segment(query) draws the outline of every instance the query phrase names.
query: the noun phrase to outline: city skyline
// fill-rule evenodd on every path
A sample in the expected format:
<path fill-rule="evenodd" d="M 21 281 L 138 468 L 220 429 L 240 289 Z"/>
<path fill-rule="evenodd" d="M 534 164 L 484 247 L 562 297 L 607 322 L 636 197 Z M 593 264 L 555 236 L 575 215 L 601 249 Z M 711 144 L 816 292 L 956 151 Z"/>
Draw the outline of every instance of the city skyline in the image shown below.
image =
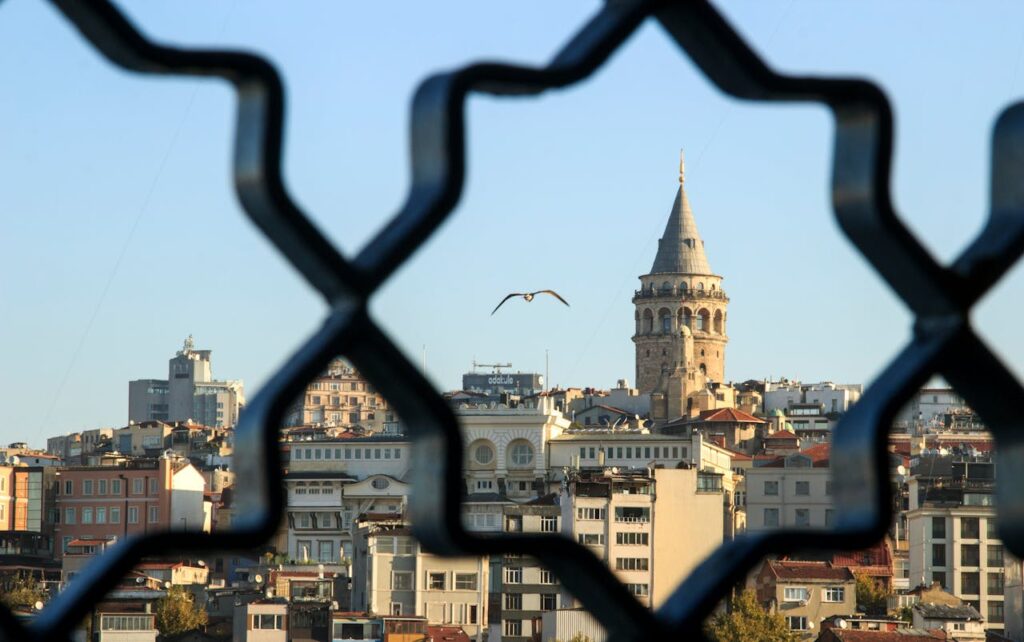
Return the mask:
<path fill-rule="evenodd" d="M 834 228 L 827 198 L 831 122 L 815 109 L 737 104 L 716 94 L 655 27 L 648 24 L 590 84 L 533 101 L 481 99 L 471 101 L 468 182 L 460 210 L 372 302 L 372 311 L 416 364 L 425 344 L 427 373 L 440 389 L 455 388 L 472 361 L 512 361 L 517 370 L 544 372 L 545 351 L 550 355 L 551 384 L 608 386 L 633 375 L 631 294 L 648 266 L 670 205 L 678 148 L 687 149 L 690 197 L 714 264 L 731 296 L 729 380 L 774 376 L 867 384 L 909 335 L 909 317 Z M 34 55 L 0 62 L 13 93 L 40 106 L 28 114 L 14 101 L 0 111 L 15 128 L 0 167 L 20 183 L 0 200 L 6 211 L 20 212 L 4 235 L 1 269 L 25 277 L 5 280 L 3 334 L 9 338 L 7 358 L 22 367 L 6 370 L 1 381 L 13 400 L 0 416 L 0 440 L 126 424 L 127 381 L 160 374 L 166 358 L 189 332 L 214 353 L 217 377 L 243 378 L 252 398 L 264 380 L 320 322 L 324 308 L 238 214 L 227 176 L 230 94 L 221 86 L 123 76 L 101 61 L 47 7 L 9 1 L 0 28 L 17 49 Z M 349 253 L 371 235 L 403 198 L 408 168 L 404 155 L 409 94 L 427 72 L 491 56 L 542 62 L 594 8 L 498 8 L 499 14 L 442 12 L 459 34 L 446 43 L 429 35 L 432 15 L 415 8 L 396 19 L 394 34 L 370 43 L 354 24 L 386 19 L 372 8 L 331 21 L 316 13 L 338 11 L 326 5 L 298 10 L 286 18 L 261 3 L 245 10 L 179 12 L 129 2 L 125 8 L 154 36 L 193 43 L 221 42 L 263 48 L 281 67 L 289 88 L 288 179 L 312 218 Z M 896 196 L 909 221 L 942 258 L 954 256 L 981 220 L 989 140 L 976 136 L 1019 89 L 1019 37 L 1009 33 L 1012 15 L 985 29 L 984 47 L 951 55 L 940 43 L 920 43 L 915 58 L 893 61 L 899 29 L 874 19 L 920 13 L 921 5 L 828 16 L 807 2 L 759 6 L 733 4 L 723 10 L 772 62 L 784 69 L 876 75 L 892 93 L 897 109 Z M 1012 274 L 979 315 L 980 326 L 1012 364 L 1024 351 L 1007 312 L 1020 287 Z M 486 318 L 503 292 L 553 286 L 573 303 L 572 309 L 523 305 Z M 316 30 L 316 22 L 342 24 L 346 35 L 338 45 L 301 53 L 295 30 L 277 29 L 279 21 Z M 930 29 L 981 33 L 982 23 L 953 7 L 920 15 Z M 958 78 L 958 99 L 928 112 L 935 94 L 921 89 L 941 73 Z M 989 56 L 1018 61 L 1000 72 L 966 74 Z M 377 57 L 373 75 L 349 58 L 363 47 Z M 875 45 L 870 51 L 833 42 L 853 43 L 870 31 Z M 55 43 L 44 52 L 28 48 L 39 32 Z M 948 131 L 940 123 L 954 117 L 979 125 Z M 63 94 L 79 96 L 76 110 L 68 110 Z M 352 101 L 351 87 L 374 98 Z M 480 27 L 501 22 L 509 33 Z"/>

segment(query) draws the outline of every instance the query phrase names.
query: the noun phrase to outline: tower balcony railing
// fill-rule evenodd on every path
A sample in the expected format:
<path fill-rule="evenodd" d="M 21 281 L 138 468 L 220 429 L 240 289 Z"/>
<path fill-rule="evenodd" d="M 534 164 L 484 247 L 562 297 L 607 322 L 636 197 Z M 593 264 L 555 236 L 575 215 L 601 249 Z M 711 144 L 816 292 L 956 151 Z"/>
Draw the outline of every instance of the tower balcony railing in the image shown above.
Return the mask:
<path fill-rule="evenodd" d="M 713 299 L 727 301 L 729 300 L 723 290 L 702 290 L 689 288 L 684 289 L 673 287 L 668 289 L 658 288 L 652 288 L 635 290 L 634 295 L 634 299 L 650 298 L 672 296 L 680 296 L 697 299 Z"/>

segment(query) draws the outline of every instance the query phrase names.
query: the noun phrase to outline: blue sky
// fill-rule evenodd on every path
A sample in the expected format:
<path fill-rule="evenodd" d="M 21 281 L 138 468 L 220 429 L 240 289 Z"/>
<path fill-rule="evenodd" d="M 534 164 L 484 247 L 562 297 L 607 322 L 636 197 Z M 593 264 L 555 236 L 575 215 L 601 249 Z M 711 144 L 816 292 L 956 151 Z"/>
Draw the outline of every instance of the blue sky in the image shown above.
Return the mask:
<path fill-rule="evenodd" d="M 473 98 L 469 110 L 469 167 L 465 195 L 453 217 L 373 299 L 373 314 L 417 363 L 426 345 L 427 374 L 442 388 L 455 388 L 472 361 L 511 361 L 518 370 L 543 372 L 546 348 L 554 384 L 606 386 L 634 377 L 631 293 L 650 264 L 674 194 L 678 149 L 687 150 L 687 187 L 712 265 L 731 297 L 727 376 L 868 382 L 909 336 L 909 315 L 837 231 L 827 199 L 832 121 L 819 106 L 736 103 L 714 89 L 650 22 L 589 82 L 535 99 Z M 94 54 L 45 2 L 8 0 L 0 4 L 1 174 L 0 207 L 0 333 L 4 339 L 0 441 L 43 442 L 44 436 L 127 421 L 127 380 L 166 375 L 166 362 L 188 334 L 213 351 L 215 376 L 244 379 L 249 395 L 321 321 L 325 306 L 243 218 L 228 178 L 234 95 L 219 82 L 146 77 L 121 73 Z M 542 64 L 597 7 L 597 3 L 367 3 L 182 0 L 174 3 L 125 2 L 121 4 L 150 35 L 178 44 L 238 47 L 261 52 L 282 69 L 288 92 L 286 180 L 307 214 L 346 252 L 354 252 L 399 208 L 408 185 L 408 99 L 424 75 L 486 58 Z M 1023 90 L 1024 4 L 905 3 L 784 2 L 724 2 L 723 11 L 773 65 L 788 71 L 866 76 L 879 82 L 894 101 L 897 118 L 895 198 L 907 221 L 940 258 L 950 260 L 979 228 L 986 210 L 991 122 Z M 975 321 L 1015 369 L 1024 358 L 1024 340 L 1013 326 L 1024 284 L 1019 268 L 984 301 Z M 492 318 L 488 313 L 507 291 L 554 287 L 573 304 L 568 310 L 551 301 L 507 306 Z"/>

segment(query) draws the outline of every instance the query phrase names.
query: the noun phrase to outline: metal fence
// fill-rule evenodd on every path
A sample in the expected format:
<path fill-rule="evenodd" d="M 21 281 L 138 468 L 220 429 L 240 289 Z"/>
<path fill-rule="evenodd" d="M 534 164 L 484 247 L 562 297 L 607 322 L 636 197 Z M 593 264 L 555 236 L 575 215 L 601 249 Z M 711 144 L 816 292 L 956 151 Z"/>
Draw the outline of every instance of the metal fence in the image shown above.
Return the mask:
<path fill-rule="evenodd" d="M 425 79 L 413 97 L 410 146 L 413 182 L 406 202 L 385 228 L 354 257 L 345 257 L 318 232 L 290 197 L 281 176 L 282 127 L 286 99 L 275 68 L 258 56 L 236 52 L 170 48 L 148 40 L 105 0 L 52 0 L 83 37 L 117 66 L 143 73 L 219 77 L 234 85 L 238 101 L 234 156 L 235 187 L 248 217 L 325 298 L 331 310 L 321 327 L 251 401 L 235 433 L 240 511 L 231 531 L 208 534 L 161 533 L 121 542 L 85 570 L 25 628 L 5 609 L 0 609 L 0 630 L 10 639 L 67 639 L 100 597 L 145 555 L 251 548 L 271 538 L 284 510 L 277 429 L 288 405 L 336 354 L 346 355 L 406 419 L 413 445 L 411 519 L 416 537 L 432 552 L 451 555 L 530 554 L 549 567 L 616 640 L 697 638 L 706 615 L 764 555 L 798 549 L 863 547 L 881 539 L 892 517 L 885 453 L 886 434 L 896 412 L 931 375 L 942 374 L 983 417 L 996 436 L 1001 479 L 1015 479 L 1020 437 L 1015 428 L 1024 390 L 969 326 L 970 308 L 1018 259 L 1024 244 L 1024 109 L 1018 104 L 1003 111 L 994 128 L 991 211 L 986 227 L 950 266 L 941 266 L 899 220 L 889 194 L 894 125 L 890 105 L 879 87 L 863 80 L 785 76 L 772 71 L 711 6 L 703 1 L 611 0 L 574 34 L 548 65 L 538 68 L 482 63 Z M 646 19 L 655 19 L 716 87 L 742 100 L 822 102 L 832 110 L 836 124 L 832 180 L 832 207 L 844 233 L 915 314 L 914 336 L 835 429 L 832 463 L 837 514 L 834 528 L 826 532 L 797 531 L 745 536 L 729 542 L 703 563 L 656 613 L 643 609 L 603 563 L 577 543 L 554 535 L 509 534 L 483 539 L 464 530 L 460 518 L 462 444 L 456 418 L 437 392 L 368 317 L 367 299 L 431 234 L 459 201 L 464 177 L 464 106 L 470 93 L 525 96 L 572 85 L 590 76 Z M 1024 555 L 1024 497 L 1004 483 L 998 488 L 1000 535 L 1013 554 Z"/>

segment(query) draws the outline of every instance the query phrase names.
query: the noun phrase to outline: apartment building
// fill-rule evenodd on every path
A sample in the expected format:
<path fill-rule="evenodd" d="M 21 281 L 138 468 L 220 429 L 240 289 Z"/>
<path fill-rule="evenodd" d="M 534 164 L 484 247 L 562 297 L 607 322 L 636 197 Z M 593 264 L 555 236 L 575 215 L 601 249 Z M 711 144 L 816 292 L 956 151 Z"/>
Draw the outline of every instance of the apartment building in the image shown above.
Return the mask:
<path fill-rule="evenodd" d="M 360 426 L 373 433 L 398 433 L 398 422 L 388 403 L 361 374 L 344 359 L 338 358 L 331 362 L 325 372 L 310 382 L 303 395 L 286 411 L 284 425 L 291 426 L 318 424 L 337 426 Z"/>
<path fill-rule="evenodd" d="M 73 540 L 120 540 L 128 536 L 161 530 L 209 530 L 209 511 L 204 502 L 205 482 L 200 472 L 186 460 L 168 455 L 159 458 L 126 460 L 108 466 L 64 468 L 58 477 L 56 502 L 59 521 L 56 527 L 57 557 L 63 557 L 66 546 Z"/>
<path fill-rule="evenodd" d="M 826 528 L 830 526 L 834 517 L 831 475 L 829 464 L 830 444 L 819 444 L 805 450 L 778 457 L 765 465 L 748 468 L 745 477 L 747 530 L 753 532 L 789 528 Z"/>
<path fill-rule="evenodd" d="M 327 471 L 344 473 L 356 479 L 364 479 L 375 474 L 383 474 L 399 479 L 406 478 L 410 463 L 410 442 L 400 435 L 376 434 L 376 435 L 289 442 L 284 446 L 287 451 L 288 471 Z"/>
<path fill-rule="evenodd" d="M 365 515 L 357 521 L 354 558 L 352 569 L 352 605 L 355 610 L 378 614 L 424 616 L 430 625 L 458 625 L 479 642 L 486 636 L 490 561 L 487 557 L 453 558 L 436 557 L 422 551 L 412 536 L 407 523 L 400 516 L 378 515 Z"/>
<path fill-rule="evenodd" d="M 560 592 L 559 582 L 552 572 L 542 566 L 536 559 L 521 555 L 506 554 L 492 558 L 489 618 L 489 639 L 505 642 L 528 642 L 534 639 L 533 622 L 549 611 L 560 608 L 564 599 Z M 503 531 L 513 533 L 559 533 L 561 529 L 561 509 L 556 502 L 556 496 L 551 494 L 524 504 L 510 504 L 503 507 Z"/>
<path fill-rule="evenodd" d="M 671 469 L 655 468 L 648 470 L 617 472 L 611 469 L 595 473 L 583 472 L 572 474 L 563 485 L 560 499 L 562 532 L 588 548 L 608 565 L 642 604 L 655 608 L 664 602 L 678 585 L 699 563 L 719 546 L 723 540 L 722 475 L 693 468 Z M 566 606 L 573 604 L 571 595 L 564 594 L 562 599 Z"/>
<path fill-rule="evenodd" d="M 985 459 L 935 456 L 922 456 L 913 468 L 909 484 L 910 509 L 907 514 L 907 528 L 909 549 L 910 581 L 912 585 L 938 583 L 978 611 L 984 619 L 986 630 L 1002 631 L 1005 619 L 1004 601 L 1006 570 L 1003 545 L 998 536 L 994 503 L 995 481 L 995 463 Z"/>
<path fill-rule="evenodd" d="M 820 632 L 822 621 L 835 616 L 848 616 L 856 614 L 856 579 L 848 567 L 834 567 L 828 562 L 767 560 L 762 566 L 755 579 L 755 588 L 758 600 L 766 608 L 783 616 L 790 630 L 798 632 L 802 640 L 811 640 Z"/>

